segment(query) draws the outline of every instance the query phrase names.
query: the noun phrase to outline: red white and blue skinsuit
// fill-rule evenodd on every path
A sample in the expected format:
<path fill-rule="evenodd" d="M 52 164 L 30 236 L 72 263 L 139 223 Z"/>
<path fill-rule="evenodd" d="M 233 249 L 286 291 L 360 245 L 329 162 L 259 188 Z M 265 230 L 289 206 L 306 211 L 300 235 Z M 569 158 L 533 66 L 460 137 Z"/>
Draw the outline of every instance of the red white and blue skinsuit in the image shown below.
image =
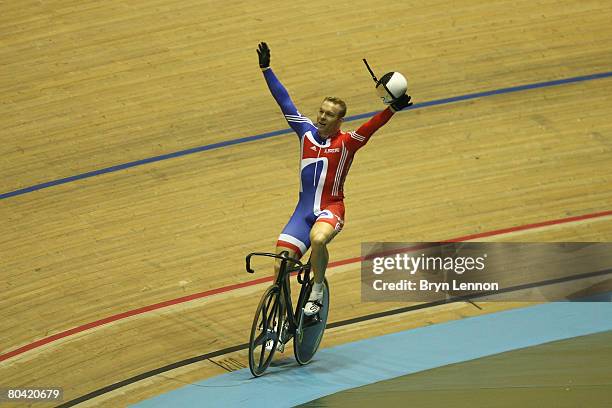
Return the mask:
<path fill-rule="evenodd" d="M 300 114 L 291 100 L 288 93 L 270 68 L 264 71 L 264 77 L 273 96 L 279 105 L 288 123 L 299 137 L 301 154 L 300 163 L 300 187 L 299 200 L 293 214 L 278 239 L 277 245 L 292 249 L 301 257 L 310 248 L 310 231 L 315 222 L 326 222 L 332 225 L 338 232 L 342 229 L 344 222 L 343 186 L 355 153 L 366 144 L 372 135 L 391 118 L 393 112 L 388 108 L 374 116 L 356 131 L 347 133 L 340 131 L 325 140 L 320 136 L 317 128 L 310 119 Z"/>

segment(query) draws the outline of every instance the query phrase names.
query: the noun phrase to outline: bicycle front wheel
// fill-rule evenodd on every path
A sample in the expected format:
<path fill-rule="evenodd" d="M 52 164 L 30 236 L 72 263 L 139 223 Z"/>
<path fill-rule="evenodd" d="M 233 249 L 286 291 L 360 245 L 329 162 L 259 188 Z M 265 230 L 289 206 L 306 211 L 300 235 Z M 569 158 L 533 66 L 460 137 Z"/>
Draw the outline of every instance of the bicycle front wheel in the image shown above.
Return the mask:
<path fill-rule="evenodd" d="M 256 377 L 261 376 L 270 364 L 276 350 L 280 336 L 281 325 L 277 323 L 281 320 L 282 314 L 280 299 L 280 289 L 277 285 L 273 285 L 265 291 L 257 308 L 251 329 L 249 345 L 249 367 L 252 374 Z"/>

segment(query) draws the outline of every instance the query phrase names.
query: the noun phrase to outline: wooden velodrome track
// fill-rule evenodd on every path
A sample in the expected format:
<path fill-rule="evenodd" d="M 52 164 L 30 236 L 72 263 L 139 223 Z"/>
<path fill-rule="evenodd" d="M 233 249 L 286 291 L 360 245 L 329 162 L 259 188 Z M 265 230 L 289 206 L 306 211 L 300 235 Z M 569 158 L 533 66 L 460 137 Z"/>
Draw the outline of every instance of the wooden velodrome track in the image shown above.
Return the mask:
<path fill-rule="evenodd" d="M 272 48 L 272 65 L 303 114 L 313 115 L 323 96 L 338 95 L 348 101 L 349 116 L 381 109 L 360 58 L 366 57 L 377 71 L 397 70 L 407 74 L 415 103 L 477 92 L 612 71 L 612 4 L 608 1 L 359 1 L 260 2 L 171 0 L 82 2 L 83 1 L 3 2 L 0 6 L 1 165 L 0 194 L 100 169 L 287 127 L 264 82 L 257 65 L 255 45 L 265 39 Z M 270 251 L 294 207 L 298 188 L 297 170 L 298 146 L 294 136 L 287 134 L 123 169 L 0 199 L 0 291 L 0 386 L 63 386 L 66 402 L 172 363 L 246 343 L 255 305 L 268 282 L 170 305 L 66 335 L 65 331 L 135 309 L 268 276 L 271 264 L 263 264 L 255 277 L 244 273 L 243 256 L 252 251 Z M 416 109 L 396 115 L 358 155 L 346 184 L 347 225 L 331 246 L 331 262 L 358 257 L 362 241 L 435 241 L 587 214 L 597 217 L 485 237 L 489 240 L 548 241 L 612 241 L 612 110 L 612 78 L 603 78 Z M 82 406 L 122 406 L 247 364 L 244 349 L 163 372 L 86 400 Z M 457 303 L 328 330 L 322 347 L 404 329 L 516 306 L 498 303 L 474 306 Z M 360 302 L 358 262 L 329 269 L 332 296 L 331 323 L 406 305 Z M 63 333 L 58 339 L 36 347 L 27 345 Z M 356 128 L 360 121 L 346 123 L 345 128 Z"/>

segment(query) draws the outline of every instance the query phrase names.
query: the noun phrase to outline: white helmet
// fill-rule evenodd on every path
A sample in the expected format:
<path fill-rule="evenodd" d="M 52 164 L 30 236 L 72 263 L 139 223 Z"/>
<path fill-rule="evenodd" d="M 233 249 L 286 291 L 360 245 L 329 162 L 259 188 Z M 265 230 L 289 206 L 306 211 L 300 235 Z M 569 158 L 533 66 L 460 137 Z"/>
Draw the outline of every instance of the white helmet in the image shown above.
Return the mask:
<path fill-rule="evenodd" d="M 396 99 L 403 95 L 407 92 L 407 80 L 400 72 L 389 72 L 382 76 L 376 83 L 376 92 L 385 104 L 391 104 Z"/>

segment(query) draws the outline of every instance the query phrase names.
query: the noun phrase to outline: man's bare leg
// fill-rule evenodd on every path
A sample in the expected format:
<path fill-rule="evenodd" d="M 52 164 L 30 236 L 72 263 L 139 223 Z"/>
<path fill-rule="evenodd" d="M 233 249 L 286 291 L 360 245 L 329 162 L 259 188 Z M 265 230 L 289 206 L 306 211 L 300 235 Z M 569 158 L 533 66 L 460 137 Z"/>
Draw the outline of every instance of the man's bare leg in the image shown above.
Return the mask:
<path fill-rule="evenodd" d="M 306 304 L 305 311 L 307 315 L 316 314 L 320 308 L 310 301 L 320 301 L 323 294 L 323 283 L 328 262 L 329 256 L 327 248 L 327 244 L 333 239 L 337 232 L 332 225 L 326 222 L 316 222 L 310 232 L 311 246 L 311 265 L 314 275 L 314 283 L 312 291 L 309 298 L 309 302 Z"/>

